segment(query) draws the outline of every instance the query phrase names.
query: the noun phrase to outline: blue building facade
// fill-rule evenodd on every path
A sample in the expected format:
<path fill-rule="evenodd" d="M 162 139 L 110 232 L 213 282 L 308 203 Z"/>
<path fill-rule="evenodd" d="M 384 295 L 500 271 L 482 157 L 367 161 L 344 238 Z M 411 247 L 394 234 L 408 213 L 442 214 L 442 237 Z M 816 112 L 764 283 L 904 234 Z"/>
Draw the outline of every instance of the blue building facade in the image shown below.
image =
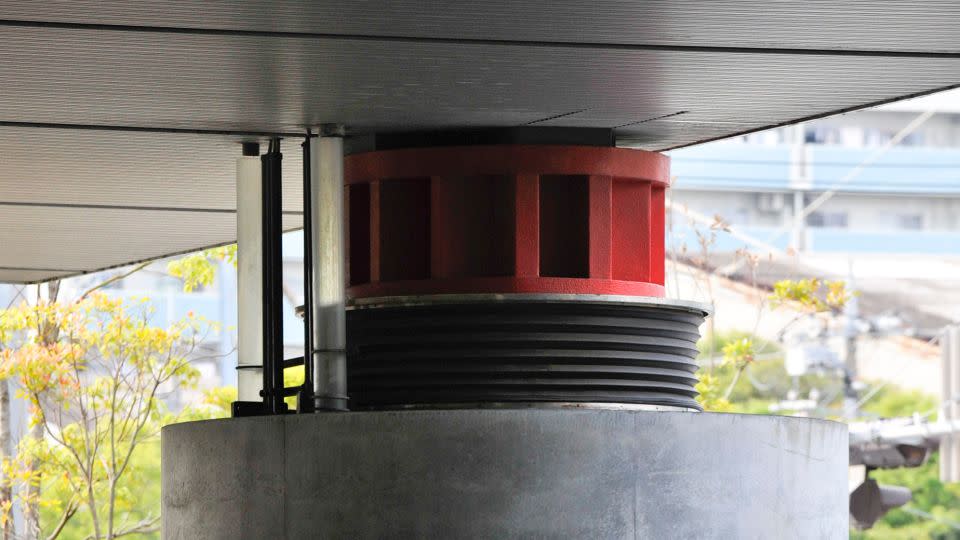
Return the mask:
<path fill-rule="evenodd" d="M 739 237 L 714 228 L 714 251 L 729 251 L 766 244 L 781 250 L 793 249 L 813 253 L 960 255 L 960 140 L 957 136 L 958 115 L 949 113 L 934 115 L 936 121 L 891 146 L 889 140 L 910 116 L 880 111 L 866 111 L 762 134 L 671 151 L 673 183 L 671 194 L 673 207 L 669 243 L 696 249 L 696 228 L 702 231 L 710 225 L 703 217 L 719 216 L 738 233 Z M 824 202 L 802 220 L 797 218 L 805 208 L 822 198 Z M 753 245 L 743 239 L 743 235 L 758 241 Z M 823 136 L 824 131 L 838 136 Z"/>

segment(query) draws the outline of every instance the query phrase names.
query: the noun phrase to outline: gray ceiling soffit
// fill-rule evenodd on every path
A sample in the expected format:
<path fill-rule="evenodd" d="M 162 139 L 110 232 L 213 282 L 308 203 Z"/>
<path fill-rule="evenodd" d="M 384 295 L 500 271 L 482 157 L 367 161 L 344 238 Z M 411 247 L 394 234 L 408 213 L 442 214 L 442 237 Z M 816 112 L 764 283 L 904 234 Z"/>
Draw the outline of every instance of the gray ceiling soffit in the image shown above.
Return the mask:
<path fill-rule="evenodd" d="M 615 44 L 690 47 L 823 50 L 843 53 L 863 51 L 933 53 L 960 53 L 957 30 L 960 19 L 960 4 L 951 0 L 892 2 L 877 0 L 807 0 L 800 2 L 757 0 L 658 0 L 654 1 L 614 0 L 587 2 L 580 0 L 490 0 L 470 2 L 459 0 L 397 0 L 344 2 L 303 0 L 255 0 L 240 2 L 229 0 L 75 0 L 68 3 L 36 0 L 5 3 L 2 16 L 7 22 L 122 27 L 145 30 L 233 32 L 320 35 L 386 36 L 431 39 Z"/>
<path fill-rule="evenodd" d="M 581 0 L 456 2 L 447 0 L 359 1 L 77 0 L 69 3 L 44 1 L 4 2 L 0 19 L 0 213 L 0 282 L 37 282 L 232 242 L 235 237 L 235 166 L 239 141 L 284 135 L 284 227 L 299 227 L 301 186 L 300 140 L 307 126 L 331 122 L 344 123 L 355 133 L 432 129 L 531 126 L 614 128 L 618 144 L 656 150 L 670 149 L 954 87 L 960 84 L 960 4 L 952 1 L 898 3 L 857 0 L 848 2 L 690 1 Z"/>
<path fill-rule="evenodd" d="M 644 147 L 660 150 L 954 86 L 960 78 L 960 57 L 823 56 L 705 51 L 586 49 L 474 43 L 460 44 L 319 38 L 307 39 L 253 35 L 182 34 L 0 26 L 0 49 L 8 52 L 0 72 L 5 91 L 0 96 L 0 122 L 45 125 L 103 125 L 158 129 L 245 133 L 302 133 L 305 126 L 327 121 L 347 124 L 354 132 L 523 125 L 543 122 L 565 126 L 617 127 L 618 138 L 646 141 Z M 654 126 L 670 127 L 659 141 Z M 682 116 L 649 122 L 682 112 Z"/>
<path fill-rule="evenodd" d="M 11 206 L 34 207 L 39 213 L 45 207 L 67 207 L 97 209 L 163 210 L 187 212 L 227 212 L 232 216 L 236 208 L 235 172 L 237 159 L 241 154 L 241 145 L 229 137 L 186 134 L 133 133 L 107 131 L 79 131 L 64 129 L 35 129 L 23 127 L 1 127 L 0 136 L 0 212 Z M 283 210 L 287 213 L 300 213 L 302 205 L 302 139 L 293 138 L 283 141 Z"/>

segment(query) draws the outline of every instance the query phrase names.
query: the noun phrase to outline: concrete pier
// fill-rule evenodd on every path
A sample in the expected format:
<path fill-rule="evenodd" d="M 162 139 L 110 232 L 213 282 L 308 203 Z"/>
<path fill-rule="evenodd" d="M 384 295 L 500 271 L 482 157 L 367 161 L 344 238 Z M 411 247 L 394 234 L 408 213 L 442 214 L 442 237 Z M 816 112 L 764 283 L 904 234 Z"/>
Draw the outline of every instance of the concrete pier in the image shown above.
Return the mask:
<path fill-rule="evenodd" d="M 163 535 L 165 539 L 390 538 L 709 538 L 736 539 L 847 538 L 847 432 L 845 424 L 801 418 L 678 412 L 578 409 L 477 409 L 338 413 L 242 418 L 171 425 L 163 429 Z"/>

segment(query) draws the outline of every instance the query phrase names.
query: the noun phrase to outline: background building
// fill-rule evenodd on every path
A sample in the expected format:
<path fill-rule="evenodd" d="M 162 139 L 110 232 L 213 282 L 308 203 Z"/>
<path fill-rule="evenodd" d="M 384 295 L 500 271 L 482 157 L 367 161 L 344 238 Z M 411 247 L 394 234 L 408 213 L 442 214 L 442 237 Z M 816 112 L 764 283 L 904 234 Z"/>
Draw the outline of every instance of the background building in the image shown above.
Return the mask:
<path fill-rule="evenodd" d="M 708 216 L 718 215 L 742 232 L 781 249 L 792 248 L 805 253 L 954 255 L 960 251 L 960 110 L 930 108 L 949 100 L 952 92 L 933 103 L 927 99 L 850 113 L 671 152 L 673 180 L 672 202 Z M 800 211 L 826 192 L 836 192 L 805 219 L 796 219 Z M 744 246 L 730 235 L 720 235 L 714 249 L 728 252 Z M 681 236 L 685 233 L 685 220 L 674 212 L 674 231 Z M 903 129 L 908 128 L 894 145 L 893 140 Z"/>
<path fill-rule="evenodd" d="M 677 279 L 676 295 L 691 295 L 716 304 L 720 329 L 755 333 L 767 339 L 777 339 L 783 320 L 769 313 L 754 331 L 755 304 L 777 280 L 811 277 L 844 280 L 859 293 L 854 312 L 845 314 L 850 324 L 874 333 L 878 326 L 889 325 L 894 331 L 860 337 L 854 353 L 857 374 L 865 380 L 888 381 L 931 394 L 941 394 L 939 355 L 935 342 L 945 326 L 960 320 L 960 122 L 955 91 L 939 95 L 831 117 L 671 152 L 673 175 L 668 243 L 676 260 L 720 277 L 710 294 L 690 277 Z M 847 336 L 842 331 L 828 341 L 841 360 L 847 353 Z M 740 249 L 757 256 L 758 264 L 750 269 Z"/>

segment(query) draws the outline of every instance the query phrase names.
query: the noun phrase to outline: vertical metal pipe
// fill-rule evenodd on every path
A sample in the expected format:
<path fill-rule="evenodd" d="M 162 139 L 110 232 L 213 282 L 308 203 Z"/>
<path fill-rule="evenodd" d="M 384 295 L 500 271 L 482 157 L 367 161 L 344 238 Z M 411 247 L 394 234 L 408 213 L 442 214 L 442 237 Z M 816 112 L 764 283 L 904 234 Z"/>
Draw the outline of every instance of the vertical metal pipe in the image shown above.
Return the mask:
<path fill-rule="evenodd" d="M 343 148 L 342 129 L 325 128 L 320 137 L 311 139 L 311 190 L 314 197 L 312 212 L 314 257 L 313 282 L 313 325 L 312 338 L 314 361 L 314 396 L 317 410 L 347 410 L 346 370 L 345 273 Z"/>
<path fill-rule="evenodd" d="M 312 210 L 313 206 L 311 164 L 311 134 L 308 130 L 307 137 L 302 144 L 303 156 L 303 267 L 304 307 L 303 315 L 304 321 L 304 382 L 298 397 L 298 412 L 303 413 L 313 412 L 315 408 L 314 397 L 314 381 L 313 332 L 313 259 L 314 246 L 313 239 L 313 219 Z"/>
<path fill-rule="evenodd" d="M 952 325 L 947 328 L 945 337 L 947 341 L 947 350 L 950 357 L 949 394 L 943 398 L 949 401 L 947 407 L 949 411 L 949 418 L 951 422 L 956 422 L 960 417 L 960 405 L 957 401 L 960 396 L 960 326 Z M 960 437 L 956 432 L 947 437 L 951 440 L 949 454 L 941 453 L 940 460 L 950 460 L 950 467 L 951 475 L 950 482 L 960 481 Z"/>
<path fill-rule="evenodd" d="M 279 139 L 272 139 L 270 145 L 270 151 L 262 157 L 262 233 L 263 249 L 262 272 L 263 334 L 263 395 L 265 411 L 270 414 L 280 414 L 286 411 L 283 392 L 284 385 L 283 379 L 282 278 L 282 209 L 281 205 L 282 161 Z"/>
<path fill-rule="evenodd" d="M 237 232 L 238 238 L 237 261 L 238 358 L 237 367 L 238 402 L 257 402 L 261 400 L 263 352 L 262 315 L 262 289 L 261 170 L 258 143 L 243 143 L 243 156 L 237 159 L 236 187 L 237 201 Z"/>
<path fill-rule="evenodd" d="M 940 419 L 948 422 L 955 421 L 953 404 L 949 400 L 953 399 L 953 381 L 956 376 L 953 372 L 956 367 L 951 337 L 950 327 L 945 327 L 940 337 L 941 363 L 941 400 L 944 404 L 940 412 Z M 945 483 L 955 481 L 955 472 L 953 468 L 953 461 L 950 457 L 955 453 L 955 440 L 953 436 L 948 435 L 941 438 L 939 442 L 940 462 L 940 480 Z"/>

